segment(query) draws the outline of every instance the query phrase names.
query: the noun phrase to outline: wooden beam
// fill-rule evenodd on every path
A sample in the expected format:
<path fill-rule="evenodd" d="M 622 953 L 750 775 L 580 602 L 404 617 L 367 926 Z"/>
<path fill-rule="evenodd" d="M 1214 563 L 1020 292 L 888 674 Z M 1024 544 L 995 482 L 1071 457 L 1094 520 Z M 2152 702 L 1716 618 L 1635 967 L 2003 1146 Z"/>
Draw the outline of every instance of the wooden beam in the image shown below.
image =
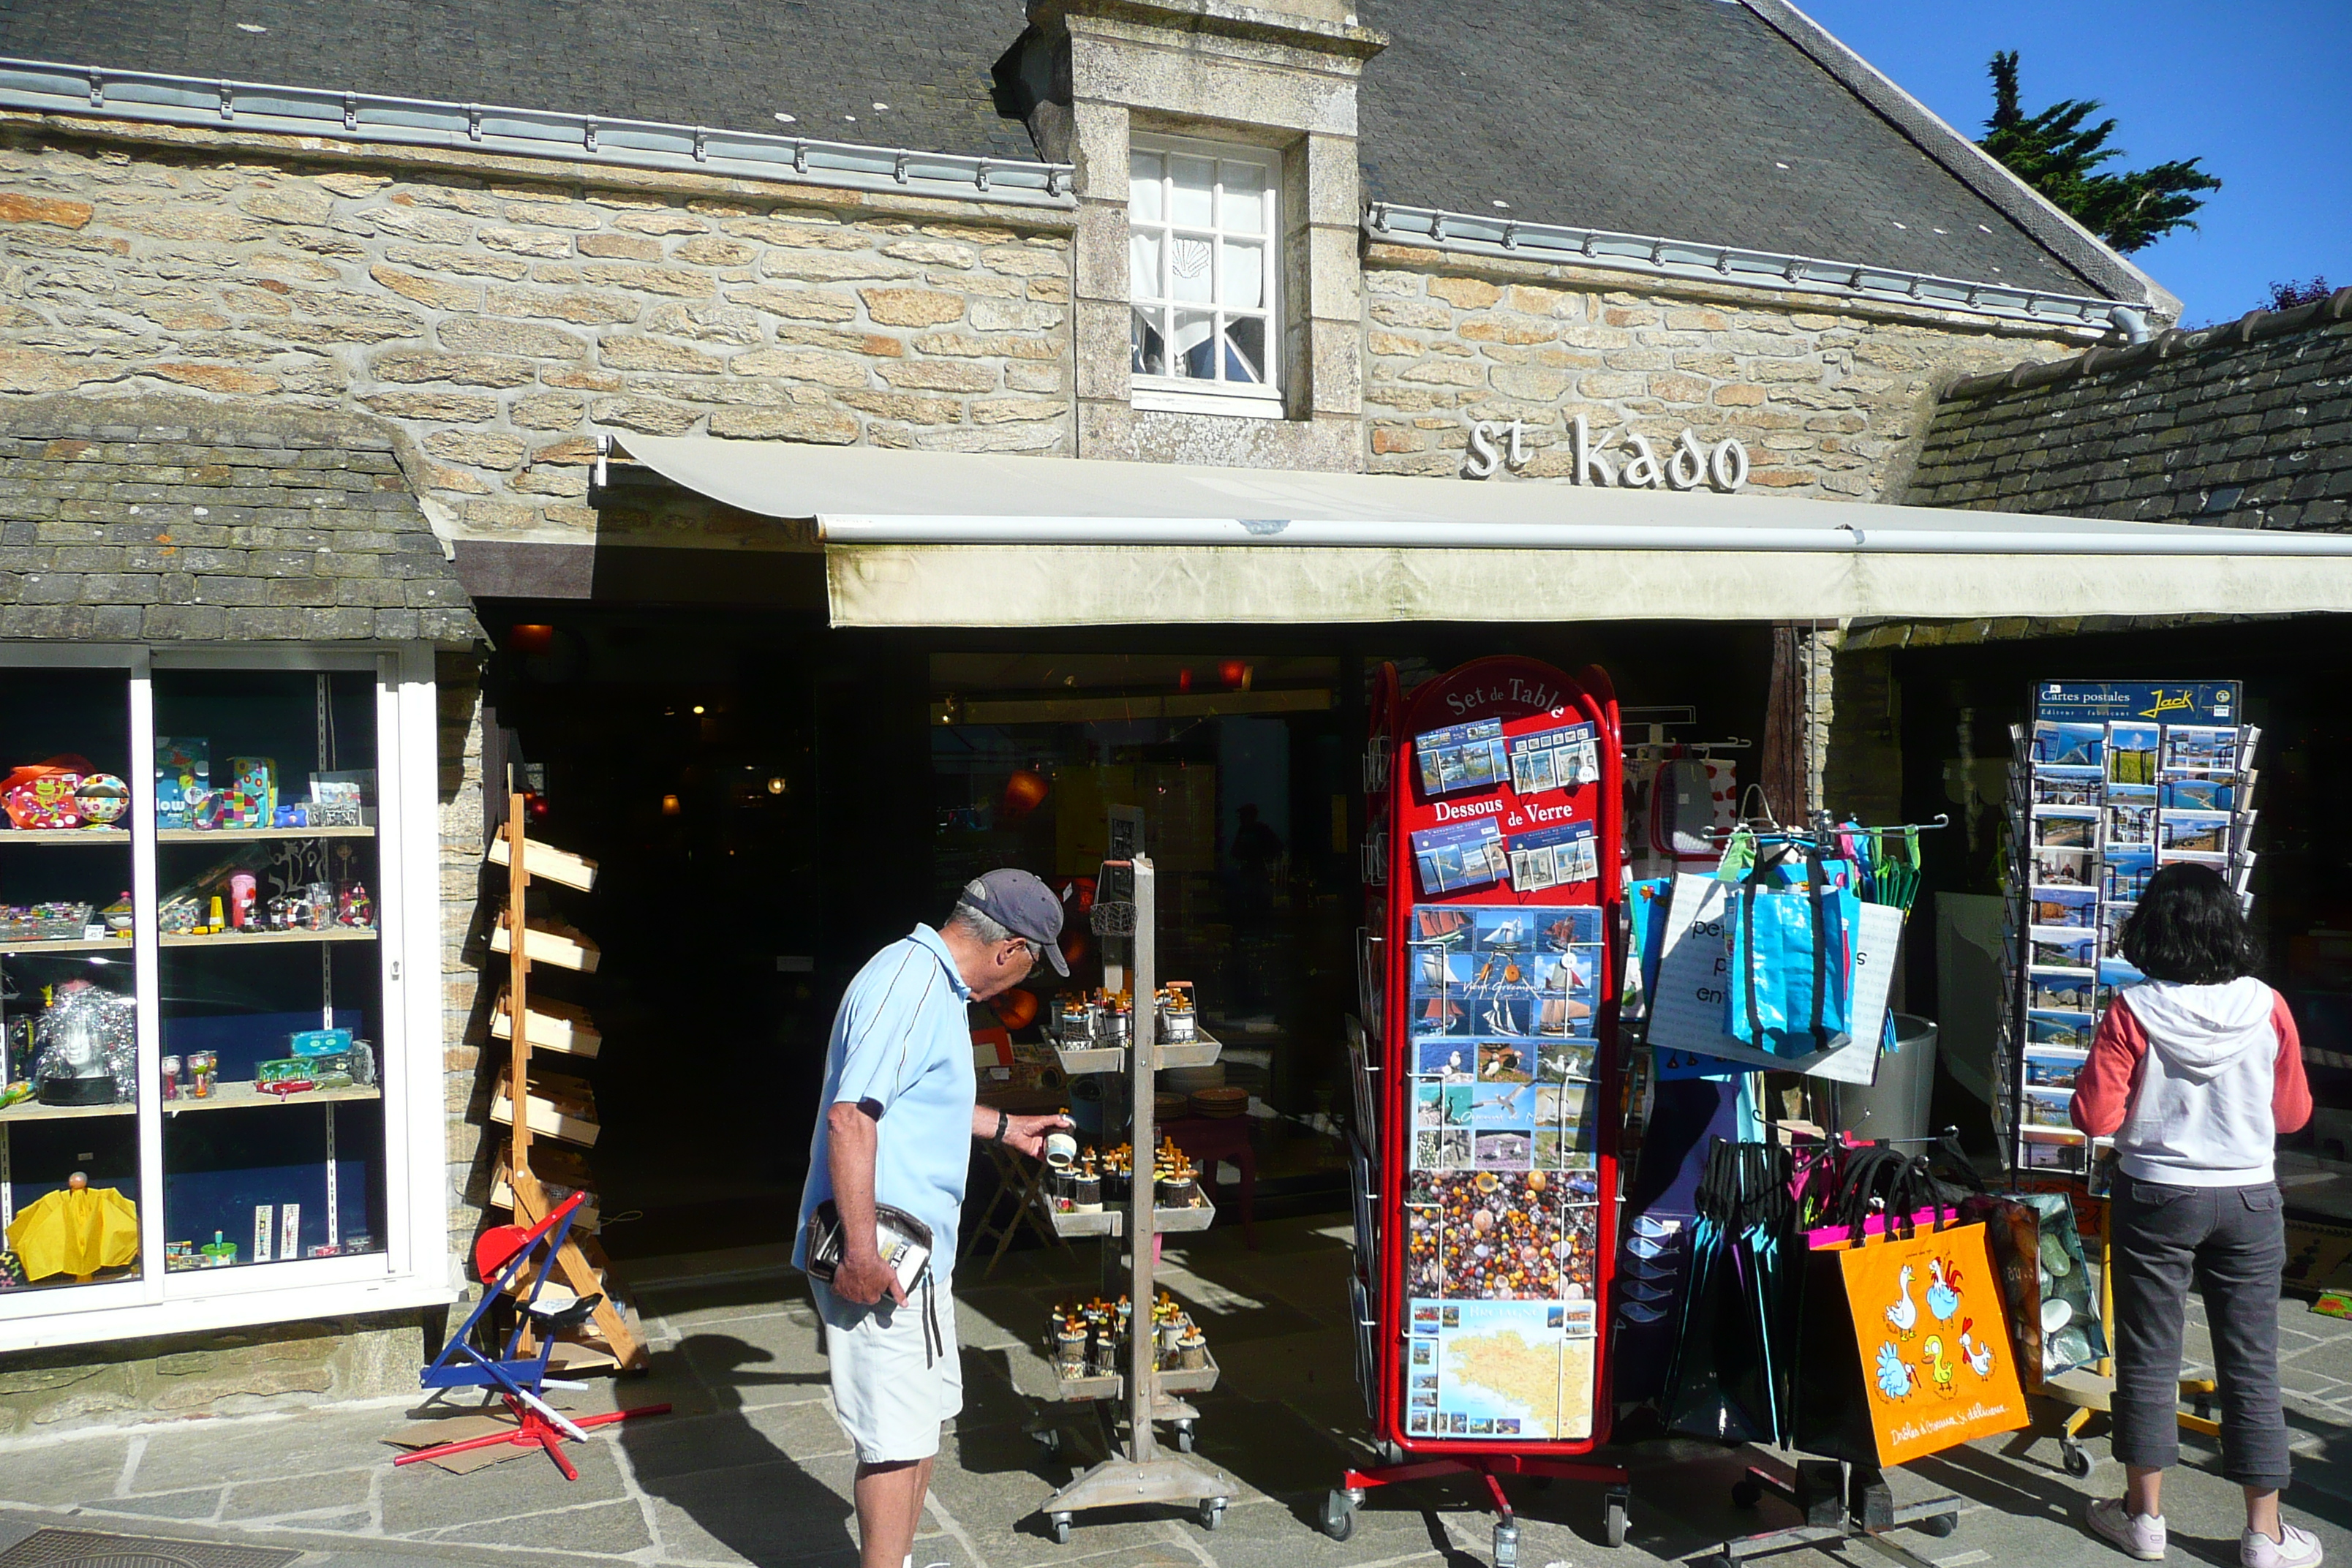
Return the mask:
<path fill-rule="evenodd" d="M 597 862 L 525 838 L 526 868 L 531 879 L 551 881 L 583 891 L 592 890 L 598 873 Z M 493 838 L 486 857 L 488 864 L 503 868 L 510 865 L 511 850 L 504 836 Z"/>

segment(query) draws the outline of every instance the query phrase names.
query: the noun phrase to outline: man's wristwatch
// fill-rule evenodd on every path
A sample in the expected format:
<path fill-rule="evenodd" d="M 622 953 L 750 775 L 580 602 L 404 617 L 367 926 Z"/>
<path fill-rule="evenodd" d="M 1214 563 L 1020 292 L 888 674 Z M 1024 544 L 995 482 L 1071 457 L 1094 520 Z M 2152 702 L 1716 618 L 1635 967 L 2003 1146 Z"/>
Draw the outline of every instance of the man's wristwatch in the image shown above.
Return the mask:
<path fill-rule="evenodd" d="M 992 1136 L 994 1141 L 1000 1143 L 1004 1142 L 1010 1128 L 1010 1114 L 1000 1108 L 998 1124 Z"/>

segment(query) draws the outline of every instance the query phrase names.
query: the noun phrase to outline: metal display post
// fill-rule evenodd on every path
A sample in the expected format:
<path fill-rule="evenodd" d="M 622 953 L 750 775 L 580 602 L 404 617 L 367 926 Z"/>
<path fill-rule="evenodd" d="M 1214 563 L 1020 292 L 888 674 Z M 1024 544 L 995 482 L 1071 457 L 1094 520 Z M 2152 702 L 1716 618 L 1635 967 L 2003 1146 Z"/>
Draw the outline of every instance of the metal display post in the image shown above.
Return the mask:
<path fill-rule="evenodd" d="M 1074 1512 L 1150 1503 L 1196 1505 L 1202 1528 L 1215 1530 L 1240 1483 L 1219 1468 L 1187 1454 L 1160 1454 L 1153 1427 L 1154 1418 L 1190 1416 L 1190 1409 L 1161 1398 L 1151 1311 L 1156 1297 L 1154 1138 L 1155 1069 L 1160 1064 L 1156 999 L 1156 877 L 1151 861 L 1140 853 L 1132 859 L 1136 918 L 1124 979 L 1133 999 L 1129 1034 L 1132 1170 L 1125 1233 L 1129 1250 L 1130 1356 L 1125 1389 L 1129 1425 L 1128 1452 L 1114 1452 L 1047 1499 L 1042 1507 L 1057 1542 L 1068 1542 Z"/>

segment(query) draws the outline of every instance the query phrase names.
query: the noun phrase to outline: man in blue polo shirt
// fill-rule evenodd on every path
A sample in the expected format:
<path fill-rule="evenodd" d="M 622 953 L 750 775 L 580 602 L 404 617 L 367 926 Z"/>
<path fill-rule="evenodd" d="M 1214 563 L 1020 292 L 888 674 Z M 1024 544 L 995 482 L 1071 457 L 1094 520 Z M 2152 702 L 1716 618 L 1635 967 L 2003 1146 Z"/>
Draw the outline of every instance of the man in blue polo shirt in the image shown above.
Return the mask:
<path fill-rule="evenodd" d="M 1034 875 L 1008 868 L 966 884 L 950 918 L 936 931 L 925 924 L 880 951 L 850 983 L 829 1039 L 823 1110 L 814 1132 L 793 1263 L 805 1266 L 809 1215 L 828 1198 L 836 1205 L 844 1231 L 843 1257 L 832 1284 L 809 1280 L 825 1331 L 836 1413 L 858 1450 L 855 1493 L 863 1568 L 908 1568 L 943 1423 L 961 1409 L 961 1385 L 950 1278 L 972 1138 L 992 1138 L 1035 1159 L 1046 1131 L 1070 1124 L 1061 1116 L 1017 1117 L 979 1107 L 966 1004 L 996 996 L 1022 982 L 1042 955 L 1066 977 L 1060 948 L 1061 904 Z M 935 1241 L 929 1269 L 911 1300 L 880 1257 L 874 1214 L 877 1202 L 905 1210 L 929 1226 Z"/>

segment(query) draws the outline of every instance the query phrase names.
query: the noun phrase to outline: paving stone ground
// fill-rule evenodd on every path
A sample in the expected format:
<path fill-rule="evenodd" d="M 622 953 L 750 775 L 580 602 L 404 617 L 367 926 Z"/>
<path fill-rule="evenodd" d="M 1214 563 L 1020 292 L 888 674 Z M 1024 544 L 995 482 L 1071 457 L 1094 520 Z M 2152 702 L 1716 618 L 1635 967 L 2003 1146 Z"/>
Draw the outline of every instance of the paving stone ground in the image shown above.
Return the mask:
<path fill-rule="evenodd" d="M 850 1447 L 831 1414 L 814 1321 L 800 1285 L 769 1251 L 749 1250 L 641 1270 L 643 1306 L 657 1350 L 648 1376 L 569 1397 L 580 1409 L 668 1400 L 676 1409 L 574 1448 L 577 1484 L 533 1455 L 460 1478 L 421 1466 L 394 1469 L 383 1440 L 415 1407 L 395 1403 L 70 1434 L 0 1445 L 0 1549 L 43 1525 L 295 1546 L 318 1568 L 379 1568 L 456 1562 L 524 1565 L 586 1562 L 845 1568 L 855 1562 Z M 1087 1449 L 1092 1420 L 1058 1411 L 1066 1458 L 1053 1460 L 1030 1436 L 1043 1367 L 1027 1346 L 1051 1300 L 1094 1279 L 1092 1252 L 1014 1254 L 988 1279 L 974 1267 L 959 1287 L 968 1405 L 942 1454 L 918 1562 L 986 1568 L 1479 1568 L 1492 1558 L 1491 1516 L 1466 1485 L 1433 1482 L 1373 1493 L 1345 1544 L 1316 1529 L 1319 1500 L 1362 1449 L 1363 1419 L 1347 1329 L 1345 1228 L 1301 1220 L 1259 1226 L 1260 1250 L 1221 1230 L 1167 1247 L 1165 1276 L 1206 1325 L 1224 1377 L 1201 1402 L 1200 1451 L 1244 1483 L 1217 1531 L 1161 1509 L 1083 1516 L 1068 1546 L 1055 1545 L 1035 1510 Z M 2092 1437 L 2095 1474 L 2081 1483 L 2063 1474 L 2048 1426 L 1923 1461 L 1894 1478 L 1899 1498 L 1947 1491 L 1960 1499 L 1959 1528 L 1947 1538 L 1897 1537 L 1937 1568 L 1992 1563 L 2071 1568 L 2124 1562 L 2078 1526 L 2084 1498 L 2120 1488 L 2104 1437 Z M 1680 1440 L 1634 1446 L 1632 1539 L 1622 1552 L 1606 1548 L 1597 1489 L 1511 1481 L 1524 1568 L 1691 1562 L 1729 1536 L 1792 1519 L 1776 1501 L 1745 1513 L 1729 1504 L 1730 1485 L 1757 1452 Z M 2319 1534 L 2336 1561 L 2352 1563 L 2352 1326 L 2282 1305 L 2287 1398 L 2299 1467 L 2288 1516 Z M 2175 1561 L 2234 1564 L 2240 1507 L 2210 1446 L 2190 1440 L 2167 1493 Z M 1811 1568 L 1838 1559 L 1802 1551 L 1771 1561 Z"/>

